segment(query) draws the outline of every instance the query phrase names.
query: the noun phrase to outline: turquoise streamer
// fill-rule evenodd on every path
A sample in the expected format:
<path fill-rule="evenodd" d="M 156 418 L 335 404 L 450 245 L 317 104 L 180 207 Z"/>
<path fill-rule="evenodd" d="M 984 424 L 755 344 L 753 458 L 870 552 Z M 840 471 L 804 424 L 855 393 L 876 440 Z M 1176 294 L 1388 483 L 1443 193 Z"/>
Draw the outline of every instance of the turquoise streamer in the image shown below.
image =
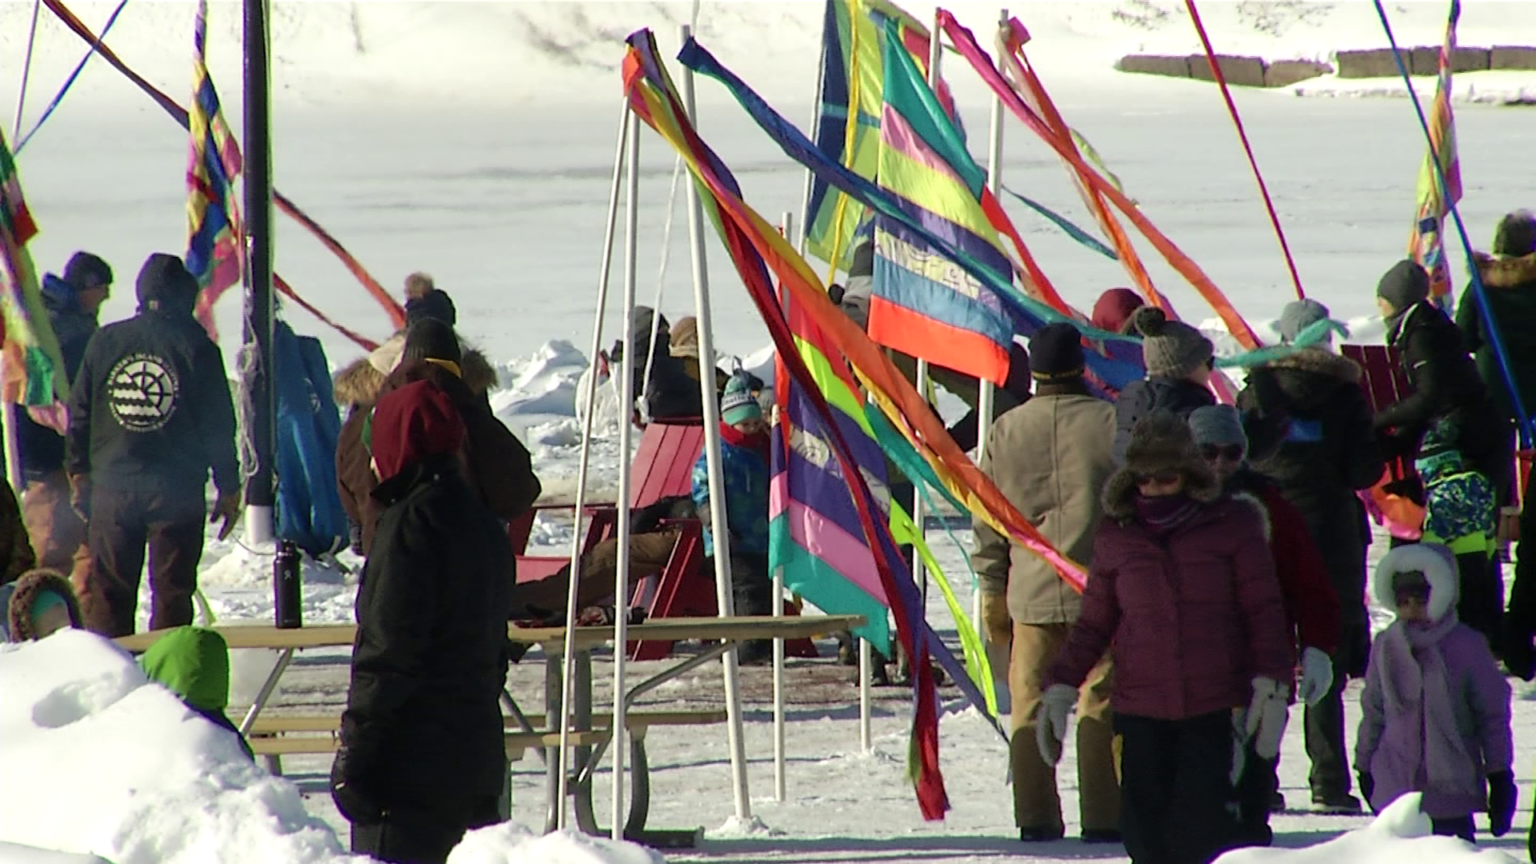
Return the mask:
<path fill-rule="evenodd" d="M 1074 240 L 1089 249 L 1114 261 L 1120 261 L 1117 253 L 1085 230 L 1040 203 L 1004 186 L 1003 190 L 1055 225 Z"/>

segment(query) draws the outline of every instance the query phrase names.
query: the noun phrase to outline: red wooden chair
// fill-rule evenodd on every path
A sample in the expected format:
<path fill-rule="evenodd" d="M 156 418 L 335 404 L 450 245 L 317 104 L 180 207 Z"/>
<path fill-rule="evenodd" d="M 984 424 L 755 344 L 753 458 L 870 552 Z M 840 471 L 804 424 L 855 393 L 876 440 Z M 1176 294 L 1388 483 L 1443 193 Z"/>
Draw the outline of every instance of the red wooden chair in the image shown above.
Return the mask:
<path fill-rule="evenodd" d="M 1373 412 L 1379 412 L 1412 394 L 1413 390 L 1404 373 L 1396 349 L 1386 346 L 1347 345 L 1341 346 L 1341 354 L 1359 364 L 1363 373 L 1361 383 Z M 1402 539 L 1418 539 L 1424 516 L 1423 508 L 1407 498 L 1386 492 L 1384 486 L 1395 481 L 1417 477 L 1416 471 L 1411 461 L 1393 457 L 1388 463 L 1381 479 L 1367 494 L 1369 504 L 1384 517 L 1392 534 Z"/>

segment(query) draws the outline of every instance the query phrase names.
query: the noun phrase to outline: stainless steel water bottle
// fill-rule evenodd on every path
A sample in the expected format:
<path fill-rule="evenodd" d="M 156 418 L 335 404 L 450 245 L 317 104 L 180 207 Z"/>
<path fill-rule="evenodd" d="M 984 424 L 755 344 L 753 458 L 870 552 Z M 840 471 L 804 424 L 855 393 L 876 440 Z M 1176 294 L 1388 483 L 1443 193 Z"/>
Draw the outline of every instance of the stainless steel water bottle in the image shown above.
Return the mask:
<path fill-rule="evenodd" d="M 296 629 L 302 627 L 302 605 L 300 553 L 291 541 L 283 540 L 277 542 L 277 553 L 274 561 L 273 584 L 275 607 L 275 626 L 280 629 Z"/>

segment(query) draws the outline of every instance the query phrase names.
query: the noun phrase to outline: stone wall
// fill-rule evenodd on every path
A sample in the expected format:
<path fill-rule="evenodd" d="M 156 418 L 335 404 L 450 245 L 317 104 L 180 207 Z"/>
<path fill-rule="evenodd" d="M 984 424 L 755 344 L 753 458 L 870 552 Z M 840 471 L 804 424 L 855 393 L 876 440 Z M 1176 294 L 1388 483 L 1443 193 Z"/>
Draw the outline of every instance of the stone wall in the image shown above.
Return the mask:
<path fill-rule="evenodd" d="M 1252 56 L 1216 55 L 1224 77 L 1230 85 L 1252 87 L 1284 87 L 1335 72 L 1335 65 L 1305 60 L 1279 60 L 1271 62 Z M 1536 47 L 1514 46 L 1495 46 L 1491 48 L 1458 47 L 1452 57 L 1452 73 L 1492 70 L 1536 70 Z M 1213 81 L 1208 59 L 1203 55 L 1178 56 L 1137 54 L 1123 56 L 1114 64 L 1120 72 Z M 1335 60 L 1338 77 L 1351 79 L 1396 77 L 1400 74 L 1391 49 L 1338 51 Z M 1431 76 L 1438 73 L 1439 46 L 1420 46 L 1402 49 L 1410 71 L 1414 76 Z"/>

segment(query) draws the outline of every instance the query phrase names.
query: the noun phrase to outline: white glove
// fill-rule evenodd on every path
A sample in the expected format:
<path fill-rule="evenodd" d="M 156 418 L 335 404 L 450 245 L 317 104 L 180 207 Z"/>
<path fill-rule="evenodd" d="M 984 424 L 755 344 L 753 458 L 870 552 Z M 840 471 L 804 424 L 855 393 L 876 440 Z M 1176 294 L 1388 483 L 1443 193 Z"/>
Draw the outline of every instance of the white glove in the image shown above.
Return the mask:
<path fill-rule="evenodd" d="M 1301 675 L 1297 690 L 1297 698 L 1309 706 L 1317 704 L 1331 688 L 1334 678 L 1332 659 L 1325 653 L 1316 647 L 1304 647 L 1301 657 Z"/>
<path fill-rule="evenodd" d="M 1036 742 L 1043 761 L 1048 765 L 1056 765 L 1062 756 L 1062 743 L 1066 734 L 1069 716 L 1074 709 L 1079 697 L 1077 688 L 1062 684 L 1054 684 L 1043 693 L 1039 710 L 1036 719 Z"/>
<path fill-rule="evenodd" d="M 1277 756 L 1288 718 L 1288 705 L 1289 687 L 1271 678 L 1259 676 L 1252 679 L 1253 697 L 1245 716 L 1245 735 L 1252 742 L 1256 754 L 1266 760 L 1274 760 Z"/>

